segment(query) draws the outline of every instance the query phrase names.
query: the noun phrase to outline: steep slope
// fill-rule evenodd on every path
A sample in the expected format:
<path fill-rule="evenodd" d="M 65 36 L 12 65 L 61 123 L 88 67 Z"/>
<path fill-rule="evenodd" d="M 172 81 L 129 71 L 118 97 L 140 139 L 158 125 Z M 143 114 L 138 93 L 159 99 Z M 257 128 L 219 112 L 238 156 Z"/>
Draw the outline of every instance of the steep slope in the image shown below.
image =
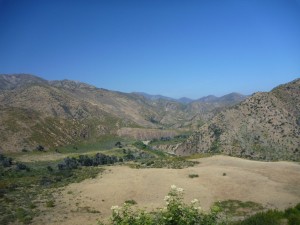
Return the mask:
<path fill-rule="evenodd" d="M 19 151 L 22 149 L 34 149 L 36 146 L 41 145 L 47 148 L 70 144 L 82 141 L 90 141 L 104 135 L 108 135 L 116 133 L 119 128 L 125 126 L 135 126 L 134 122 L 121 118 L 119 118 L 104 111 L 96 105 L 74 98 L 63 91 L 52 86 L 41 84 L 32 84 L 32 85 L 7 91 L 0 91 L 0 135 L 0 150 L 5 151 Z"/>
<path fill-rule="evenodd" d="M 99 107 L 103 110 L 113 115 L 121 118 L 125 118 L 147 128 L 178 127 L 181 122 L 191 119 L 192 117 L 196 112 L 185 111 L 186 107 L 184 104 L 175 101 L 170 98 L 148 98 L 143 95 L 135 93 L 125 93 L 96 88 L 88 85 L 71 81 L 66 80 L 62 81 L 50 81 L 51 85 L 56 87 L 62 90 L 69 95 L 76 99 L 79 99 L 83 101 L 88 102 Z"/>
<path fill-rule="evenodd" d="M 279 86 L 268 93 L 257 93 L 241 103 L 222 112 L 217 115 L 208 123 L 203 126 L 185 142 L 177 148 L 176 153 L 182 155 L 186 155 L 199 152 L 221 152 L 232 155 L 258 159 L 268 160 L 285 159 L 300 160 L 300 124 L 299 120 L 300 94 L 300 78 L 287 84 Z"/>
<path fill-rule="evenodd" d="M 16 74 L 12 75 L 0 75 L 0 142 L 0 151 L 19 151 L 24 148 L 31 149 L 38 145 L 42 145 L 45 147 L 53 147 L 70 144 L 78 142 L 95 140 L 104 135 L 117 135 L 119 129 L 129 127 L 137 127 L 149 129 L 166 128 L 172 129 L 185 128 L 194 129 L 209 119 L 220 109 L 226 107 L 228 103 L 223 104 L 217 103 L 205 103 L 201 106 L 193 107 L 193 103 L 187 104 L 183 104 L 170 98 L 159 98 L 150 99 L 141 94 L 131 93 L 124 93 L 98 88 L 91 85 L 79 82 L 67 80 L 53 81 L 48 81 L 32 75 L 24 74 Z"/>
<path fill-rule="evenodd" d="M 119 129 L 123 127 L 133 127 L 156 128 L 167 125 L 162 122 L 168 107 L 168 101 L 164 102 L 164 107 L 159 106 L 141 96 L 100 89 L 84 83 L 66 80 L 58 81 L 47 81 L 31 75 L 15 75 L 1 75 L 0 78 L 1 87 L 0 92 L 0 115 L 0 151 L 20 151 L 23 149 L 34 149 L 37 145 L 42 145 L 47 148 L 70 144 L 78 142 L 95 140 L 104 135 L 117 135 Z M 172 124 L 176 120 L 171 120 Z"/>

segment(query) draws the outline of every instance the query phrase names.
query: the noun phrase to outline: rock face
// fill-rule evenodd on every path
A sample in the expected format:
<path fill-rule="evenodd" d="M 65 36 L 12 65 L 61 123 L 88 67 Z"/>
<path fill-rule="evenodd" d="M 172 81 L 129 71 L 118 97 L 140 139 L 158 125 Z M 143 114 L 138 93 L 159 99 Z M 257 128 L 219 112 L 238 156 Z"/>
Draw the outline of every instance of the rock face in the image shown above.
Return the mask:
<path fill-rule="evenodd" d="M 278 87 L 267 93 L 256 93 L 241 103 L 235 106 L 225 110 L 216 115 L 213 119 L 204 125 L 196 132 L 188 138 L 189 139 L 176 148 L 176 154 L 183 155 L 187 155 L 200 152 L 221 152 L 226 154 L 262 160 L 277 160 L 279 159 L 300 160 L 300 78 L 287 84 Z"/>

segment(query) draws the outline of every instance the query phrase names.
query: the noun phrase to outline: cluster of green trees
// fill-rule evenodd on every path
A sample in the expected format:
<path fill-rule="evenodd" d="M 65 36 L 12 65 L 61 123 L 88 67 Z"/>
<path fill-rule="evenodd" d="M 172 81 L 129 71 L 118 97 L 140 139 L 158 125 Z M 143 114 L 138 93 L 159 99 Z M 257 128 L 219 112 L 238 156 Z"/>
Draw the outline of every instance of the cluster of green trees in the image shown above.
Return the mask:
<path fill-rule="evenodd" d="M 81 155 L 77 158 L 73 157 L 72 158 L 68 157 L 63 160 L 63 162 L 58 164 L 58 168 L 59 170 L 74 169 L 78 168 L 80 166 L 97 166 L 102 165 L 113 164 L 117 162 L 121 162 L 124 160 L 121 158 L 119 158 L 115 156 L 110 156 L 100 153 L 98 153 L 94 156 Z"/>
<path fill-rule="evenodd" d="M 24 164 L 19 162 L 13 163 L 13 159 L 10 157 L 8 157 L 2 154 L 0 154 L 0 165 L 5 168 L 14 166 L 16 170 L 28 170 L 26 171 L 30 170 L 29 167 Z"/>

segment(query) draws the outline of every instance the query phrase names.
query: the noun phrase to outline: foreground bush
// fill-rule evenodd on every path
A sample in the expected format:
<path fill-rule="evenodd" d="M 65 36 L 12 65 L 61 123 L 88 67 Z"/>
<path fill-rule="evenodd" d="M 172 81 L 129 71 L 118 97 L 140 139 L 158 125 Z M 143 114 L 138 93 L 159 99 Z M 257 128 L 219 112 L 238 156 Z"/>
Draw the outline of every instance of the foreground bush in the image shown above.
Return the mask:
<path fill-rule="evenodd" d="M 284 212 L 276 210 L 269 210 L 264 212 L 260 212 L 254 215 L 247 218 L 243 221 L 236 222 L 234 225 L 299 225 L 300 223 L 300 203 L 293 208 L 289 208 L 284 211 Z"/>
<path fill-rule="evenodd" d="M 289 223 L 289 225 L 299 225 L 300 223 L 300 203 L 299 203 L 293 208 L 289 208 L 285 210 L 284 216 L 288 219 Z"/>
<path fill-rule="evenodd" d="M 300 203 L 294 207 L 285 210 L 285 212 L 274 210 L 268 210 L 264 212 L 259 212 L 241 221 L 228 220 L 223 212 L 224 212 L 224 206 L 216 204 L 212 207 L 210 211 L 206 213 L 202 211 L 197 199 L 195 199 L 189 204 L 185 204 L 183 201 L 183 189 L 172 185 L 169 193 L 165 197 L 166 207 L 150 212 L 138 209 L 131 204 L 124 203 L 123 207 L 117 206 L 112 206 L 111 224 L 114 225 L 227 225 L 300 225 Z M 244 203 L 248 206 L 254 203 L 249 202 Z"/>
<path fill-rule="evenodd" d="M 166 205 L 164 208 L 151 212 L 147 212 L 143 210 L 134 210 L 131 204 L 125 204 L 121 207 L 117 206 L 112 206 L 112 211 L 111 224 L 116 225 L 183 225 L 196 225 L 200 224 L 207 225 L 212 225 L 225 224 L 221 218 L 218 207 L 213 207 L 208 213 L 204 213 L 201 208 L 197 199 L 195 199 L 189 204 L 185 204 L 183 201 L 183 188 L 178 188 L 173 184 L 169 193 L 165 198 Z"/>
<path fill-rule="evenodd" d="M 282 225 L 283 213 L 276 210 L 269 210 L 265 212 L 260 212 L 236 224 L 239 225 Z"/>

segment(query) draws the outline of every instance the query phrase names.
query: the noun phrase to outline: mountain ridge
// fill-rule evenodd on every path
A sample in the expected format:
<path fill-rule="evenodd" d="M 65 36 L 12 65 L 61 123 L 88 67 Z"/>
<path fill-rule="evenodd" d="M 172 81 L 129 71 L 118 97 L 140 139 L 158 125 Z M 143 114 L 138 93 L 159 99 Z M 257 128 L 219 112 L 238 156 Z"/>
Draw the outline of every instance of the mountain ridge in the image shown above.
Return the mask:
<path fill-rule="evenodd" d="M 285 84 L 277 87 L 268 92 L 257 92 L 244 101 L 219 113 L 192 135 L 174 151 L 178 154 L 187 155 L 195 153 L 214 152 L 219 152 L 230 155 L 262 160 L 281 160 L 285 159 L 300 160 L 300 115 L 299 111 L 300 107 L 300 78 Z"/>
<path fill-rule="evenodd" d="M 232 93 L 220 97 L 212 96 L 207 96 L 188 103 L 183 103 L 158 96 L 153 99 L 148 98 L 141 94 L 112 91 L 76 81 L 64 80 L 48 81 L 32 75 L 25 74 L 0 75 L 0 151 L 20 151 L 24 149 L 33 150 L 36 146 L 43 145 L 46 149 L 84 142 L 100 141 L 103 137 L 123 135 L 132 138 L 140 137 L 144 139 L 166 135 L 189 131 L 194 132 L 185 142 L 167 147 L 178 155 L 188 155 L 201 152 L 222 153 L 247 158 L 263 160 L 277 160 L 282 159 L 299 160 L 300 156 L 300 79 L 276 87 L 269 92 L 257 92 L 250 96 L 244 96 L 237 93 Z"/>
<path fill-rule="evenodd" d="M 202 110 L 192 108 L 185 104 L 168 99 L 160 98 L 150 100 L 143 96 L 138 94 L 126 93 L 99 88 L 92 85 L 76 81 L 68 80 L 59 80 L 49 81 L 30 74 L 15 74 L 9 75 L 0 75 L 0 100 L 1 114 L 0 121 L 1 151 L 19 151 L 24 148 L 31 149 L 38 145 L 42 145 L 48 148 L 84 141 L 89 141 L 98 139 L 105 135 L 118 135 L 118 130 L 124 127 L 140 127 L 146 129 L 191 129 L 198 120 L 205 121 L 215 113 L 212 111 L 220 106 L 210 105 L 204 105 L 200 107 Z"/>

